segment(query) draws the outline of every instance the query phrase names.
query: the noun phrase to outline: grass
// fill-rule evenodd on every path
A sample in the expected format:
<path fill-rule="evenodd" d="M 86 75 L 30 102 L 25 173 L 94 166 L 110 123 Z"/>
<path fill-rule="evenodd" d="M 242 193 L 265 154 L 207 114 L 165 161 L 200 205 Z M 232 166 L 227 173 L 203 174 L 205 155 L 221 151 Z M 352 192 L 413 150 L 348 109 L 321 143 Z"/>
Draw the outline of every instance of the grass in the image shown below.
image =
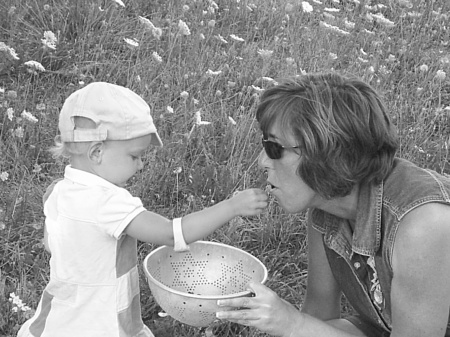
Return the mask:
<path fill-rule="evenodd" d="M 253 116 L 260 89 L 272 85 L 273 79 L 308 72 L 336 70 L 342 73 L 359 76 L 377 88 L 386 100 L 401 137 L 399 156 L 442 173 L 449 173 L 450 83 L 447 76 L 450 64 L 449 2 L 444 0 L 428 1 L 411 0 L 309 1 L 314 11 L 309 12 L 305 2 L 294 0 L 224 0 L 215 2 L 211 0 L 124 0 L 124 6 L 113 0 L 93 1 L 71 1 L 3 0 L 0 7 L 0 336 L 14 336 L 21 324 L 33 313 L 49 277 L 48 256 L 42 244 L 44 218 L 41 199 L 46 187 L 55 179 L 61 177 L 66 162 L 55 161 L 47 151 L 57 133 L 58 113 L 66 96 L 91 81 L 107 81 L 126 86 L 138 93 L 151 105 L 155 122 L 166 146 L 149 152 L 145 169 L 130 182 L 130 189 L 149 209 L 169 217 L 179 216 L 227 198 L 233 191 L 251 186 L 264 187 L 264 179 L 257 167 L 257 157 L 260 150 L 258 129 Z M 297 306 L 301 305 L 306 283 L 306 235 L 302 216 L 285 215 L 273 201 L 265 213 L 256 218 L 238 218 L 208 238 L 240 247 L 260 258 L 268 267 L 270 275 L 268 285 L 281 296 Z M 185 326 L 167 317 L 162 319 L 142 275 L 141 283 L 142 314 L 145 321 L 158 336 L 238 335 L 245 336 L 263 336 L 258 331 L 224 323 L 211 332 Z M 140 243 L 139 253 L 141 260 L 154 246 Z M 9 301 L 12 292 L 31 308 L 24 311 L 21 303 Z M 46 71 L 36 70 L 28 61 L 37 61 Z M 197 124 L 196 111 L 206 125 Z"/>

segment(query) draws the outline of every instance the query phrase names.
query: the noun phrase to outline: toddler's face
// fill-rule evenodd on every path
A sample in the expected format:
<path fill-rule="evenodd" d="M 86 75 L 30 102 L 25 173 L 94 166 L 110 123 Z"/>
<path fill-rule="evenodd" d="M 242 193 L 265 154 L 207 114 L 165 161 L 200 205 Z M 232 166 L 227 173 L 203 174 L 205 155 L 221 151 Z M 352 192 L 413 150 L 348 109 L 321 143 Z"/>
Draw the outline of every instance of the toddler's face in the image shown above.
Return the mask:
<path fill-rule="evenodd" d="M 143 169 L 143 163 L 141 157 L 150 144 L 151 139 L 151 135 L 146 135 L 146 136 L 124 141 L 109 141 L 105 142 L 100 164 L 96 170 L 98 175 L 112 183 L 123 188 L 125 186 L 127 181 L 139 170 Z"/>

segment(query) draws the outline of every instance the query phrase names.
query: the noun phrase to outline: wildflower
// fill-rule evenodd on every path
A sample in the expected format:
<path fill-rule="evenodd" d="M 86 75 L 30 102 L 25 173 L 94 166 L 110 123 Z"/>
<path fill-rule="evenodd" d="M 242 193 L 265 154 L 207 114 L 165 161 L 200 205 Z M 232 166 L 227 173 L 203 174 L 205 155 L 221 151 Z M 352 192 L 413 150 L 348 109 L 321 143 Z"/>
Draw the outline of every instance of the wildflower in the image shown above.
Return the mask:
<path fill-rule="evenodd" d="M 31 60 L 24 63 L 29 69 L 31 71 L 35 73 L 37 73 L 34 71 L 39 71 L 44 72 L 45 70 L 45 69 L 42 65 L 42 64 L 36 61 Z"/>
<path fill-rule="evenodd" d="M 337 8 L 329 8 L 327 7 L 323 9 L 325 12 L 339 12 L 341 11 Z"/>
<path fill-rule="evenodd" d="M 206 73 L 209 76 L 217 76 L 221 74 L 222 72 L 221 70 L 215 71 L 211 71 L 213 70 L 208 69 Z"/>
<path fill-rule="evenodd" d="M 221 97 L 222 95 L 222 91 L 221 90 L 217 90 L 215 94 L 216 97 Z"/>
<path fill-rule="evenodd" d="M 333 21 L 337 18 L 335 16 L 329 13 L 325 12 L 323 14 L 324 18 L 330 20 L 328 21 Z"/>
<path fill-rule="evenodd" d="M 160 56 L 155 50 L 152 54 L 153 59 L 157 62 L 160 63 L 163 61 L 161 56 Z"/>
<path fill-rule="evenodd" d="M 153 30 L 152 31 L 152 35 L 159 40 L 161 38 L 162 34 L 162 29 L 158 27 L 157 27 Z"/>
<path fill-rule="evenodd" d="M 52 31 L 45 31 L 44 34 L 44 38 L 40 40 L 44 46 L 44 48 L 55 50 L 56 48 L 57 39 L 55 35 Z"/>
<path fill-rule="evenodd" d="M 152 31 L 156 28 L 150 20 L 144 17 L 140 16 L 138 16 L 139 20 L 144 26 L 147 30 Z"/>
<path fill-rule="evenodd" d="M 273 53 L 273 51 L 272 50 L 258 49 L 258 52 L 257 53 L 265 60 L 266 60 L 270 59 Z"/>
<path fill-rule="evenodd" d="M 14 135 L 18 138 L 23 138 L 24 134 L 24 132 L 23 128 L 19 126 L 15 131 L 14 129 Z"/>
<path fill-rule="evenodd" d="M 208 23 L 208 27 L 213 28 L 215 27 L 216 23 L 216 21 L 214 20 L 210 20 Z"/>
<path fill-rule="evenodd" d="M 182 167 L 178 167 L 172 172 L 177 175 L 181 173 L 182 171 Z"/>
<path fill-rule="evenodd" d="M 329 54 L 329 58 L 332 60 L 336 60 L 338 58 L 337 54 L 333 53 L 330 52 Z"/>
<path fill-rule="evenodd" d="M 24 304 L 26 303 L 23 303 L 19 296 L 16 296 L 15 293 L 10 293 L 9 303 L 10 301 L 13 305 L 12 311 L 14 312 L 18 312 L 18 310 L 25 312 L 30 310 L 32 309 Z"/>
<path fill-rule="evenodd" d="M 237 124 L 235 120 L 230 116 L 228 116 L 228 118 L 232 125 L 236 125 Z"/>
<path fill-rule="evenodd" d="M 395 55 L 391 54 L 389 54 L 388 58 L 385 60 L 390 63 L 391 63 L 395 61 L 396 59 Z"/>
<path fill-rule="evenodd" d="M 355 23 L 353 22 L 348 21 L 347 18 L 344 20 L 344 24 L 345 28 L 349 29 L 353 29 L 355 27 Z"/>
<path fill-rule="evenodd" d="M 168 106 L 167 105 L 166 110 L 168 113 L 172 113 L 173 114 L 174 113 L 174 109 L 170 106 Z"/>
<path fill-rule="evenodd" d="M 302 5 L 302 8 L 303 12 L 309 13 L 313 11 L 313 7 L 312 6 L 309 2 L 305 1 L 303 1 L 301 5 Z"/>
<path fill-rule="evenodd" d="M 139 45 L 139 44 L 137 40 L 135 39 L 124 38 L 124 40 L 127 44 L 127 45 L 130 49 L 134 49 L 140 46 Z"/>
<path fill-rule="evenodd" d="M 4 222 L 0 221 L 0 230 L 4 230 L 6 228 L 6 224 Z"/>
<path fill-rule="evenodd" d="M 197 126 L 204 125 L 208 125 L 212 122 L 202 121 L 201 114 L 201 110 L 199 110 L 194 113 L 194 120 L 195 125 L 199 125 Z"/>
<path fill-rule="evenodd" d="M 199 36 L 200 40 L 204 40 L 205 38 L 204 34 L 200 33 Z"/>
<path fill-rule="evenodd" d="M 323 21 L 320 21 L 319 24 L 319 26 L 324 28 L 327 29 L 331 30 L 333 32 L 337 33 L 341 35 L 349 35 L 350 33 L 339 28 L 335 26 L 329 24 Z"/>
<path fill-rule="evenodd" d="M 189 96 L 189 93 L 185 91 L 182 91 L 180 94 L 180 96 L 181 98 L 186 100 Z"/>
<path fill-rule="evenodd" d="M 233 34 L 230 34 L 230 38 L 235 41 L 239 42 L 243 42 L 245 41 L 244 39 L 237 36 Z"/>
<path fill-rule="evenodd" d="M 6 111 L 7 116 L 10 121 L 12 121 L 14 116 L 14 112 L 13 108 L 8 108 Z"/>
<path fill-rule="evenodd" d="M 36 106 L 36 110 L 41 111 L 46 109 L 46 107 L 45 103 L 38 103 Z"/>
<path fill-rule="evenodd" d="M 225 44 L 228 44 L 228 41 L 223 38 L 219 33 L 216 37 L 219 41 Z"/>
<path fill-rule="evenodd" d="M 235 87 L 236 86 L 236 82 L 230 81 L 228 81 L 227 84 L 228 87 L 231 88 Z"/>
<path fill-rule="evenodd" d="M 116 4 L 124 8 L 125 8 L 125 4 L 120 0 L 113 0 Z"/>
<path fill-rule="evenodd" d="M 387 27 L 391 27 L 395 26 L 395 23 L 384 17 L 382 13 L 377 13 L 379 14 L 371 14 L 371 16 L 374 20 L 380 24 L 381 24 Z"/>
<path fill-rule="evenodd" d="M 290 66 L 295 65 L 295 59 L 291 57 L 287 57 L 286 59 L 286 63 Z"/>
<path fill-rule="evenodd" d="M 17 97 L 17 91 L 11 90 L 9 90 L 6 95 L 8 99 L 16 99 Z"/>
<path fill-rule="evenodd" d="M 436 73 L 435 78 L 440 81 L 443 81 L 446 77 L 446 73 L 442 70 L 438 70 Z"/>
<path fill-rule="evenodd" d="M 0 42 L 0 52 L 4 52 L 9 60 L 18 60 L 20 59 L 14 49 L 8 46 L 3 42 Z"/>
<path fill-rule="evenodd" d="M 190 7 L 187 5 L 183 5 L 183 9 L 182 7 L 183 12 L 186 12 L 190 10 Z"/>
<path fill-rule="evenodd" d="M 190 30 L 188 26 L 185 22 L 180 19 L 178 24 L 179 30 L 179 31 L 181 34 L 186 36 L 191 35 L 191 34 Z"/>
<path fill-rule="evenodd" d="M 3 172 L 1 172 L 0 175 L 0 180 L 4 182 L 4 181 L 8 180 L 9 176 L 9 173 L 5 171 Z"/>
<path fill-rule="evenodd" d="M 33 123 L 37 123 L 38 121 L 39 120 L 30 113 L 25 110 L 23 110 L 22 114 L 21 112 L 21 117 L 26 120 Z"/>

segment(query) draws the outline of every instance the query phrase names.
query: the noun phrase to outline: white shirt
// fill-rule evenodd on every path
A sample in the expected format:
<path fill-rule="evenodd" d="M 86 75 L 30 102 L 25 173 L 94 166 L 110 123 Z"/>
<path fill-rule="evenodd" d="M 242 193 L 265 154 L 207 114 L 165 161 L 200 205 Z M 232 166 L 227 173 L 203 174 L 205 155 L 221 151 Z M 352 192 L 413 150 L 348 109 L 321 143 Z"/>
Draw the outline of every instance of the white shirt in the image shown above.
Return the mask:
<path fill-rule="evenodd" d="M 44 204 L 45 223 L 48 234 L 48 242 L 51 253 L 50 266 L 50 281 L 44 291 L 35 315 L 23 325 L 17 337 L 28 336 L 40 337 L 51 336 L 75 336 L 86 337 L 91 336 L 126 337 L 137 336 L 141 337 L 154 336 L 142 322 L 139 292 L 139 279 L 137 267 L 137 243 L 135 239 L 125 234 L 124 230 L 133 218 L 145 210 L 140 199 L 132 196 L 129 192 L 95 175 L 66 166 L 64 179 L 57 182 Z"/>

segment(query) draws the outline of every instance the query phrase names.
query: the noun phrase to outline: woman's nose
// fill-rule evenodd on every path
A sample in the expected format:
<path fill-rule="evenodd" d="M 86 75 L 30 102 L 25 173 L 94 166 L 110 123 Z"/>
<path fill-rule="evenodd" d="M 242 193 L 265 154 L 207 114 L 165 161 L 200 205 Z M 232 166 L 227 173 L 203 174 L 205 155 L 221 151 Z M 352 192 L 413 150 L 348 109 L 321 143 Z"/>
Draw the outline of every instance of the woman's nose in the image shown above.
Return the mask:
<path fill-rule="evenodd" d="M 268 166 L 268 162 L 269 158 L 266 153 L 264 149 L 262 149 L 258 157 L 258 166 L 262 169 L 266 169 Z"/>

